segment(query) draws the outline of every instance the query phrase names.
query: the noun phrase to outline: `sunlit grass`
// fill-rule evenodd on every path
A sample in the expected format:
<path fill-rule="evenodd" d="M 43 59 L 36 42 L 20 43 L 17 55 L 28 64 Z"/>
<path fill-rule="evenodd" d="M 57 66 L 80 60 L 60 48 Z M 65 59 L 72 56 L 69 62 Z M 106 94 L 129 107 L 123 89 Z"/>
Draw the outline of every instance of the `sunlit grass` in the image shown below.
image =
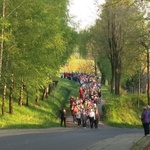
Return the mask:
<path fill-rule="evenodd" d="M 142 94 L 140 96 L 139 101 L 140 105 L 138 105 L 137 100 L 137 95 L 135 94 L 125 94 L 121 96 L 114 96 L 110 94 L 106 95 L 108 96 L 103 95 L 104 99 L 106 99 L 106 102 L 104 106 L 103 107 L 103 113 L 104 111 L 103 119 L 105 123 L 112 126 L 123 127 L 142 127 L 141 120 L 141 114 L 143 105 L 146 105 L 146 95 Z"/>
<path fill-rule="evenodd" d="M 8 101 L 6 101 L 5 109 L 6 109 L 5 115 L 3 117 L 0 113 L 0 128 L 3 129 L 10 128 L 8 129 L 16 128 L 14 129 L 25 128 L 43 128 L 56 127 L 60 126 L 59 110 L 63 107 L 68 107 L 68 102 L 70 95 L 77 96 L 77 90 L 79 85 L 76 82 L 70 81 L 66 79 L 58 79 L 59 81 L 58 85 L 53 91 L 48 98 L 44 100 L 40 100 L 40 102 L 39 103 L 35 103 L 34 100 L 30 100 L 29 106 L 24 106 L 26 105 L 20 106 L 19 107 L 17 102 L 14 102 L 13 105 L 13 113 L 11 116 L 8 112 Z"/>
<path fill-rule="evenodd" d="M 58 78 L 59 82 L 57 86 L 53 91 L 48 98 L 42 101 L 41 99 L 39 103 L 35 103 L 35 100 L 29 100 L 29 106 L 27 106 L 23 105 L 21 108 L 15 100 L 13 104 L 14 112 L 11 116 L 8 112 L 8 99 L 6 102 L 6 106 L 5 104 L 6 111 L 4 116 L 3 117 L 0 113 L 0 128 L 3 129 L 11 129 L 36 128 L 40 128 L 59 127 L 60 125 L 59 110 L 63 107 L 67 108 L 67 109 L 69 113 L 69 105 L 68 101 L 70 96 L 74 96 L 76 97 L 78 96 L 78 92 L 79 84 L 73 81 L 67 80 L 68 79 Z M 102 86 L 102 97 L 106 102 L 102 108 L 104 113 L 104 114 L 101 119 L 107 124 L 112 126 L 123 127 L 142 127 L 140 118 L 143 105 L 146 105 L 146 95 L 142 94 L 140 95 L 139 100 L 139 106 L 138 108 L 137 99 L 137 95 L 129 94 L 125 94 L 121 96 L 115 96 L 111 94 L 110 93 L 107 86 Z M 1 104 L 0 102 L 0 106 L 1 108 Z"/>

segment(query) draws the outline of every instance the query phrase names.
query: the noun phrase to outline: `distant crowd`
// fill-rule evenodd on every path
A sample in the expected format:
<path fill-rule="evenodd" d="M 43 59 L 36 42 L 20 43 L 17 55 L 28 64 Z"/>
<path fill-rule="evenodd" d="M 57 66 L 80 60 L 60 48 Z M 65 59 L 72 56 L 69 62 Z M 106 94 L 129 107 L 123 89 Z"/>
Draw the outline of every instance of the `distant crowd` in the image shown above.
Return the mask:
<path fill-rule="evenodd" d="M 80 85 L 80 87 L 78 91 L 78 97 L 71 96 L 69 100 L 70 107 L 70 111 L 72 115 L 73 119 L 73 122 L 77 124 L 77 126 L 82 126 L 85 130 L 88 126 L 88 128 L 98 128 L 98 124 L 100 119 L 99 108 L 98 110 L 98 105 L 101 101 L 101 95 L 102 97 L 101 90 L 101 85 L 99 77 L 93 75 L 81 73 L 62 73 L 61 76 L 62 78 L 66 78 L 70 80 L 73 80 L 79 83 Z M 61 127 L 62 125 L 62 124 L 63 120 L 61 123 Z M 66 122 L 65 125 L 66 127 Z"/>
<path fill-rule="evenodd" d="M 61 74 L 61 78 L 66 78 L 66 79 L 75 81 L 79 83 L 80 85 L 80 87 L 78 91 L 78 97 L 71 96 L 69 100 L 70 107 L 70 111 L 72 115 L 73 119 L 73 122 L 77 124 L 77 126 L 81 126 L 86 129 L 87 128 L 98 128 L 98 125 L 100 117 L 98 105 L 101 101 L 102 96 L 101 89 L 101 85 L 99 77 L 93 75 L 81 73 L 68 73 L 66 72 Z M 143 127 L 145 136 L 150 136 L 150 105 L 143 107 L 143 110 L 141 116 L 141 120 Z M 66 127 L 66 111 L 67 110 L 63 109 L 61 111 L 61 126 L 63 126 L 63 122 L 65 127 Z"/>

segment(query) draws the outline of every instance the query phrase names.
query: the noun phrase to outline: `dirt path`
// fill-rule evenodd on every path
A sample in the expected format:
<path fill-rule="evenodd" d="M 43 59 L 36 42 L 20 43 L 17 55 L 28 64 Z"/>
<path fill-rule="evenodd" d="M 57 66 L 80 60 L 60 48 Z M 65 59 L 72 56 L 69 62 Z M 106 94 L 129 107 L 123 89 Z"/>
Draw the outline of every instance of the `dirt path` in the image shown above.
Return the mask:
<path fill-rule="evenodd" d="M 67 118 L 66 123 L 67 127 L 77 127 L 77 123 L 74 123 L 73 120 L 73 116 L 72 118 L 71 113 Z"/>

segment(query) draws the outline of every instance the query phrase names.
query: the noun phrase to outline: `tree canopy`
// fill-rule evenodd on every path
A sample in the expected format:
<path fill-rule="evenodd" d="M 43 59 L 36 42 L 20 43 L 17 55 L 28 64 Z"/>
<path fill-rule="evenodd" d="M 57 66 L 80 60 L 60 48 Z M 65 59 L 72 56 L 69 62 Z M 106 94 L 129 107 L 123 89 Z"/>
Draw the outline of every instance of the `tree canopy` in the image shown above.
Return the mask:
<path fill-rule="evenodd" d="M 1 85 L 5 83 L 7 84 L 10 83 L 10 78 L 12 74 L 15 82 L 15 87 L 19 87 L 22 80 L 32 95 L 36 95 L 37 89 L 44 86 L 53 80 L 59 71 L 60 66 L 65 63 L 71 54 L 72 54 L 74 45 L 76 45 L 76 41 L 77 33 L 73 29 L 68 26 L 68 14 L 67 10 L 68 0 L 56 0 L 58 1 L 50 0 L 22 0 L 24 1 L 16 0 L 10 0 L 12 1 L 4 0 L 0 1 L 0 13 L 1 11 L 0 20 L 0 28 L 1 32 L 0 37 L 1 41 L 0 58 L 0 65 Z M 18 92 L 19 89 L 20 88 L 16 88 Z"/>
<path fill-rule="evenodd" d="M 102 75 L 103 80 L 103 75 L 108 80 L 111 86 L 111 92 L 119 95 L 121 91 L 121 88 L 125 87 L 126 81 L 131 79 L 133 76 L 139 72 L 142 72 L 142 68 L 146 66 L 145 48 L 142 47 L 141 42 L 142 38 L 146 43 L 148 36 L 145 32 L 149 28 L 145 25 L 149 22 L 148 18 L 146 23 L 145 19 L 146 11 L 142 9 L 142 5 L 149 6 L 149 2 L 143 1 L 144 2 L 128 0 L 130 1 L 110 0 L 106 0 L 106 3 L 102 5 L 101 10 L 101 14 L 99 15 L 99 19 L 97 19 L 96 24 L 89 29 L 90 30 L 83 31 L 81 37 L 84 44 L 82 49 L 84 53 L 88 54 L 91 50 L 90 49 L 92 48 L 94 56 L 96 54 L 97 65 L 98 65 Z M 85 38 L 86 33 L 89 36 Z"/>

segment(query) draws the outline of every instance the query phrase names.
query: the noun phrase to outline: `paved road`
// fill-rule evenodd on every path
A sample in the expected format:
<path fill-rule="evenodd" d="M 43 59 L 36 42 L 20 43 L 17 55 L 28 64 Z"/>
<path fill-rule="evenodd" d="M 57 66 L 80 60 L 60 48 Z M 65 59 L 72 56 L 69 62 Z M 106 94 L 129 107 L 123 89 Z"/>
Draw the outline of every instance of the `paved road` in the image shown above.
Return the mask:
<path fill-rule="evenodd" d="M 121 147 L 126 148 L 123 150 L 127 150 L 132 144 L 134 142 L 141 138 L 143 135 L 143 130 L 141 129 L 125 129 L 110 127 L 103 124 L 100 124 L 98 129 L 89 129 L 91 128 L 84 129 L 80 128 L 82 127 L 78 127 L 70 128 L 72 127 L 64 128 L 58 128 L 42 129 L 14 130 L 0 130 L 0 150 L 54 150 L 101 150 L 101 149 L 105 150 L 109 150 L 109 148 L 111 148 L 110 150 L 122 150 Z M 115 149 L 113 147 L 114 145 Z M 118 141 L 120 140 L 121 142 Z"/>
<path fill-rule="evenodd" d="M 133 143 L 142 138 L 143 136 L 143 129 L 136 129 L 118 128 L 107 126 L 101 122 L 100 121 L 99 128 L 97 129 L 89 129 L 91 128 L 83 129 L 82 127 L 78 127 L 75 124 L 73 128 L 72 120 L 72 116 L 68 117 L 69 122 L 68 125 L 72 126 L 70 127 L 64 128 L 60 128 L 38 129 L 34 129 L 12 130 L 0 130 L 0 150 L 54 150 L 129 150 Z M 103 101 L 98 105 L 100 114 L 102 114 L 101 107 L 105 101 Z"/>

